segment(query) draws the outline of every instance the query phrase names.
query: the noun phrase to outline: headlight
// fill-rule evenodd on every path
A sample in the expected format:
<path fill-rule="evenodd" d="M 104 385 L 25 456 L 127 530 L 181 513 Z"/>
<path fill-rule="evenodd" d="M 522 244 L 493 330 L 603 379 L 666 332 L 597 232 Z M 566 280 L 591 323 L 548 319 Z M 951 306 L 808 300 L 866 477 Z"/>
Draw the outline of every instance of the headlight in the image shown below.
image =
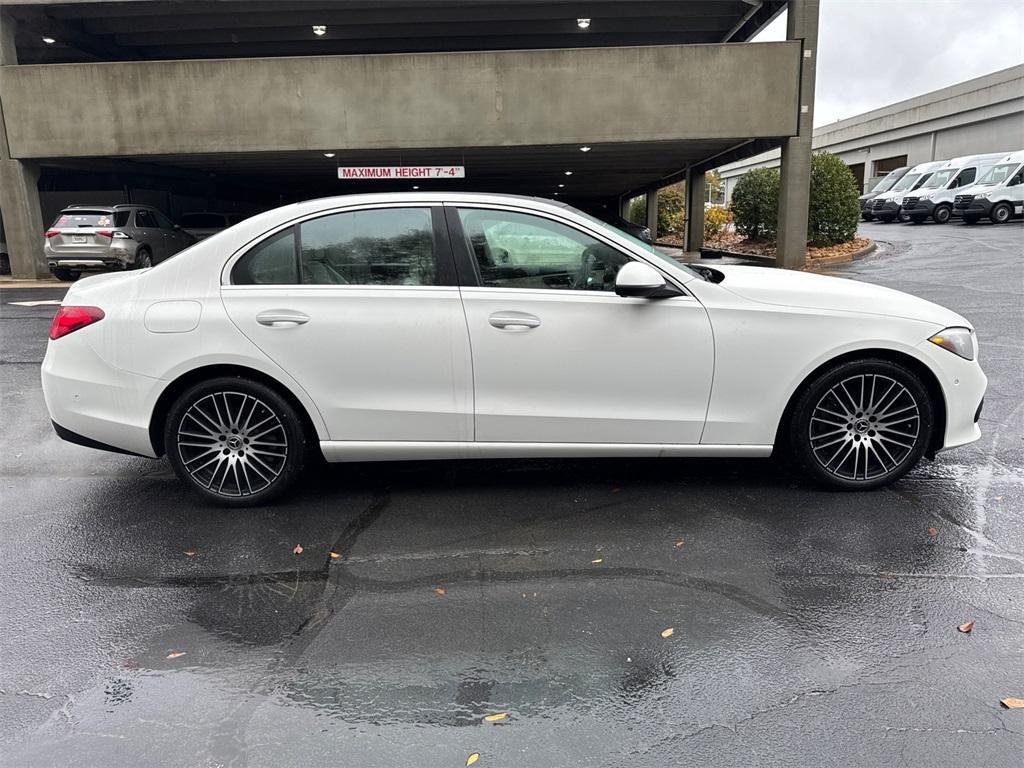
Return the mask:
<path fill-rule="evenodd" d="M 928 193 L 930 194 L 924 194 L 920 196 L 921 201 L 922 200 L 929 200 L 933 197 L 932 193 Z"/>
<path fill-rule="evenodd" d="M 991 191 L 984 191 L 976 194 L 975 197 L 979 198 L 983 198 L 987 199 L 992 193 Z"/>
<path fill-rule="evenodd" d="M 931 342 L 967 360 L 974 360 L 976 352 L 974 338 L 970 329 L 961 327 L 952 327 L 944 330 L 928 339 Z"/>

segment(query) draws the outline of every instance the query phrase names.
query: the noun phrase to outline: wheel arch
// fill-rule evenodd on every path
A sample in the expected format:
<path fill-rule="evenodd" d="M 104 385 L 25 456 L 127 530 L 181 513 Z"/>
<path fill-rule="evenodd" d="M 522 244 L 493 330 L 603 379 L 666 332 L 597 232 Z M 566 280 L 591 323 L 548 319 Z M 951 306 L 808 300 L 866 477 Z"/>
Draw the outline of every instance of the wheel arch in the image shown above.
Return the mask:
<path fill-rule="evenodd" d="M 902 365 L 915 373 L 925 386 L 935 406 L 934 419 L 934 429 L 925 453 L 928 458 L 932 459 L 943 444 L 946 430 L 947 408 L 945 397 L 938 379 L 930 367 L 919 359 L 909 354 L 896 350 L 881 348 L 868 348 L 850 351 L 836 356 L 820 364 L 806 375 L 792 391 L 778 424 L 775 439 L 775 447 L 785 447 L 795 405 L 805 387 L 816 378 L 829 369 L 845 363 L 859 360 L 880 359 Z"/>
<path fill-rule="evenodd" d="M 318 432 L 313 419 L 308 410 L 302 402 L 288 387 L 272 376 L 253 368 L 236 364 L 209 364 L 187 371 L 176 378 L 161 392 L 154 406 L 149 423 L 149 438 L 157 456 L 162 456 L 165 452 L 164 439 L 164 428 L 167 417 L 175 400 L 190 387 L 205 380 L 226 376 L 234 376 L 254 380 L 272 388 L 294 407 L 301 419 L 304 428 L 312 441 L 318 441 Z"/>

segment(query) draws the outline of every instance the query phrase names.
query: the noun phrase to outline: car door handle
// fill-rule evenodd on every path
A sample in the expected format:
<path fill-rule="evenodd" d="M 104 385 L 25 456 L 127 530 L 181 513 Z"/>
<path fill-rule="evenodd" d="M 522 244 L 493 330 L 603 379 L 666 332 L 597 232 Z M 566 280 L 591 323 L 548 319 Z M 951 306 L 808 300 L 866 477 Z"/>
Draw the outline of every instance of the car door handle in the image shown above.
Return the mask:
<path fill-rule="evenodd" d="M 256 320 L 259 324 L 270 327 L 288 327 L 301 325 L 307 323 L 310 318 L 305 314 L 297 311 L 289 310 L 270 310 L 259 313 L 256 317 Z"/>
<path fill-rule="evenodd" d="M 531 329 L 540 326 L 541 322 L 540 318 L 527 313 L 512 311 L 502 311 L 491 314 L 488 319 L 490 325 L 498 329 L 523 331 Z"/>

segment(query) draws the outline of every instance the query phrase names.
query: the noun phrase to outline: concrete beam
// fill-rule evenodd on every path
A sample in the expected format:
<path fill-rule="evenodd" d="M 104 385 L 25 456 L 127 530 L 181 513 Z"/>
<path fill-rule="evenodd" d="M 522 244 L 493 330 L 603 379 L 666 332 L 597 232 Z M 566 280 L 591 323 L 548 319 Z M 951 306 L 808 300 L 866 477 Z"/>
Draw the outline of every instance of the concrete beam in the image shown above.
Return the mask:
<path fill-rule="evenodd" d="M 801 56 L 799 128 L 798 135 L 787 139 L 781 147 L 781 177 L 778 221 L 776 265 L 792 269 L 802 267 L 806 258 L 810 172 L 812 149 L 814 100 L 819 9 L 819 0 L 790 0 L 787 23 L 787 38 L 800 41 L 803 52 Z"/>
<path fill-rule="evenodd" d="M 704 205 L 707 195 L 705 176 L 703 171 L 691 169 L 686 182 L 686 226 L 685 249 L 690 252 L 697 252 L 704 246 L 704 223 L 705 209 Z"/>
<path fill-rule="evenodd" d="M 6 110 L 11 156 L 19 159 L 97 156 L 131 156 L 279 151 L 519 146 L 617 142 L 744 139 L 756 136 L 792 137 L 797 131 L 800 43 L 777 43 L 357 56 L 102 63 L 0 67 L 0 93 Z M 56 111 L 42 93 L 61 93 L 61 108 Z M 96 94 L 117 94 L 116 107 Z"/>

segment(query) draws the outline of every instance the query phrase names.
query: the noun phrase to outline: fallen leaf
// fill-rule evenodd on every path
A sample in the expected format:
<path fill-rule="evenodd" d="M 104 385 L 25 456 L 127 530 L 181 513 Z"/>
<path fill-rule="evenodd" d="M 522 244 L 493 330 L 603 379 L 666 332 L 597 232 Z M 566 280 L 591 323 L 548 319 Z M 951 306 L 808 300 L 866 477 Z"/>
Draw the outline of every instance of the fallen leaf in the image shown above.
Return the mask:
<path fill-rule="evenodd" d="M 302 544 L 297 544 L 293 549 L 293 554 L 297 555 L 301 554 L 304 550 L 304 548 L 300 545 Z"/>
<path fill-rule="evenodd" d="M 440 587 L 438 587 L 433 590 L 439 595 L 445 595 L 446 593 L 445 589 Z"/>
<path fill-rule="evenodd" d="M 468 756 L 466 763 L 466 767 L 472 765 L 478 761 L 480 756 L 479 753 L 473 753 Z"/>
<path fill-rule="evenodd" d="M 667 638 L 673 635 L 674 631 L 674 628 L 667 628 L 661 632 L 661 638 Z"/>
<path fill-rule="evenodd" d="M 596 558 L 598 559 L 594 559 L 590 562 L 593 564 L 599 564 L 603 562 L 603 558 Z"/>
<path fill-rule="evenodd" d="M 681 548 L 685 545 L 685 541 L 682 537 L 675 542 L 675 547 L 677 548 Z"/>
<path fill-rule="evenodd" d="M 972 630 L 975 622 L 971 621 L 958 626 L 958 630 L 962 633 L 969 634 Z"/>
<path fill-rule="evenodd" d="M 331 559 L 337 559 L 341 558 L 341 556 L 338 552 L 331 551 L 329 554 Z"/>
<path fill-rule="evenodd" d="M 507 717 L 507 713 L 501 712 L 503 713 L 497 713 L 486 715 L 483 719 L 488 722 L 494 722 L 502 720 Z"/>
<path fill-rule="evenodd" d="M 934 527 L 929 527 L 927 530 L 928 534 L 933 536 L 937 534 L 937 529 Z"/>
<path fill-rule="evenodd" d="M 183 656 L 187 652 L 179 651 L 171 651 L 166 658 L 171 659 L 177 658 Z"/>
<path fill-rule="evenodd" d="M 1019 709 L 1024 708 L 1024 699 L 1020 698 L 1004 698 L 999 702 L 1002 706 L 1008 709 Z"/>
<path fill-rule="evenodd" d="M 194 550 L 190 549 L 184 551 L 183 554 L 188 557 L 192 557 L 195 556 L 196 552 Z"/>

